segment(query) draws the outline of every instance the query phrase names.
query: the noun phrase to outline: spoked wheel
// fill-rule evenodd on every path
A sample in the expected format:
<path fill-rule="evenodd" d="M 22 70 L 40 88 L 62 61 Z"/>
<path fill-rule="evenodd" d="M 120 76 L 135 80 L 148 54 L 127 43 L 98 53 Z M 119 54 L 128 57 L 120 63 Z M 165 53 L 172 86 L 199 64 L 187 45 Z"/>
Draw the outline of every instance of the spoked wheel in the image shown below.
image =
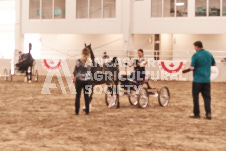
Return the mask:
<path fill-rule="evenodd" d="M 8 81 L 12 82 L 10 81 L 12 81 L 12 77 L 11 70 L 9 70 L 8 79 Z"/>
<path fill-rule="evenodd" d="M 158 92 L 158 97 L 159 105 L 163 107 L 165 107 L 169 104 L 170 96 L 169 89 L 166 87 L 162 87 Z"/>
<path fill-rule="evenodd" d="M 138 105 L 139 107 L 144 109 L 145 108 L 148 106 L 149 101 L 149 97 L 147 89 L 144 89 L 142 86 L 139 91 Z"/>
<path fill-rule="evenodd" d="M 8 79 L 8 74 L 7 69 L 4 69 L 4 80 L 7 81 Z"/>
<path fill-rule="evenodd" d="M 106 104 L 108 107 L 109 108 L 110 108 L 116 105 L 117 96 L 116 93 L 112 92 L 108 90 L 105 95 L 105 100 Z"/>
<path fill-rule="evenodd" d="M 34 76 L 35 82 L 38 82 L 38 70 L 35 70 L 35 72 Z"/>
<path fill-rule="evenodd" d="M 8 69 L 4 69 L 4 80 L 7 81 L 8 79 L 8 75 L 9 77 L 7 70 Z"/>
<path fill-rule="evenodd" d="M 136 106 L 138 103 L 138 97 L 139 93 L 136 92 L 138 91 L 132 90 L 131 89 L 129 94 L 128 97 L 130 104 Z"/>

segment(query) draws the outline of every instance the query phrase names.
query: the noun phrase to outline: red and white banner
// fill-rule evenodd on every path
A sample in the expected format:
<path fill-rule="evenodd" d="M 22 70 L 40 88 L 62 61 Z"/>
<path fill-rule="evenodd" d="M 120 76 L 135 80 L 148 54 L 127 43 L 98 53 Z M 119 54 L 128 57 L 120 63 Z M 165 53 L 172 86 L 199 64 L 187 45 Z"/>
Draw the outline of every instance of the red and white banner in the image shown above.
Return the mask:
<path fill-rule="evenodd" d="M 162 72 L 163 73 L 167 76 L 176 76 L 180 74 L 185 67 L 186 63 L 186 61 L 169 61 L 159 60 L 158 63 L 159 68 Z"/>
<path fill-rule="evenodd" d="M 42 65 L 44 69 L 48 72 L 50 71 L 51 72 L 55 72 L 59 70 L 62 64 L 62 60 L 58 59 L 44 59 L 40 62 L 42 62 Z"/>

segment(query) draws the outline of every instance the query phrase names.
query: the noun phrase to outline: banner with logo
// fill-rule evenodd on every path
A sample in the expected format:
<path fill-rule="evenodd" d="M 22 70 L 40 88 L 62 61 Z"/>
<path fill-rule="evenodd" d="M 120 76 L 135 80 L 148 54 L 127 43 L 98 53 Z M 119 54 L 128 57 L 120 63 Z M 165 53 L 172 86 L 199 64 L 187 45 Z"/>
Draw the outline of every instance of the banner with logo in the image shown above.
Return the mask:
<path fill-rule="evenodd" d="M 44 69 L 48 72 L 50 71 L 51 72 L 55 72 L 59 70 L 62 64 L 62 60 L 58 59 L 44 59 L 40 62 L 42 62 L 42 65 Z"/>
<path fill-rule="evenodd" d="M 159 60 L 158 63 L 159 68 L 163 74 L 165 74 L 167 76 L 177 76 L 183 72 L 181 71 L 185 68 L 186 62 L 187 61 L 177 61 Z"/>

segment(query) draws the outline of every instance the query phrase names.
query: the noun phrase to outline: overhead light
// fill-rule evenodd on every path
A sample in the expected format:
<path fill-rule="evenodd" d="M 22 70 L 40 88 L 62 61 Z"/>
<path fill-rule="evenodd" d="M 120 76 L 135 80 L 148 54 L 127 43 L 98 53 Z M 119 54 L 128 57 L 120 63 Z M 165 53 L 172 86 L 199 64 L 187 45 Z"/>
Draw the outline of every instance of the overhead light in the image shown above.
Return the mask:
<path fill-rule="evenodd" d="M 183 2 L 180 2 L 176 3 L 176 6 L 184 6 L 184 3 Z"/>

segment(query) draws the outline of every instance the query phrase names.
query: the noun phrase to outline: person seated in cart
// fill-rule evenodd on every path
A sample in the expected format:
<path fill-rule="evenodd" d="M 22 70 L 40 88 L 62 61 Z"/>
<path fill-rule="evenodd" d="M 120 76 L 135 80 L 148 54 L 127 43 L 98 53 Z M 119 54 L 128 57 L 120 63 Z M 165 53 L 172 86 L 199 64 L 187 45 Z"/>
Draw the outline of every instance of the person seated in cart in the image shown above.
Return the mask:
<path fill-rule="evenodd" d="M 135 59 L 131 61 L 129 66 L 132 67 L 133 65 L 134 69 L 134 72 L 132 72 L 131 77 L 133 79 L 135 80 L 133 81 L 139 81 L 143 80 L 144 77 L 145 79 L 145 66 L 147 63 L 147 62 L 143 56 L 144 56 L 143 50 L 141 49 L 139 49 L 137 55 L 138 53 L 138 59 Z"/>
<path fill-rule="evenodd" d="M 20 50 L 19 52 L 18 61 L 19 63 L 22 59 L 23 54 Z"/>
<path fill-rule="evenodd" d="M 22 63 L 24 59 L 24 55 L 26 54 L 23 54 L 20 50 L 19 52 L 18 55 L 19 53 L 18 59 L 18 63 L 16 65 L 16 70 L 17 70 L 23 73 L 23 72 L 27 71 L 26 70 Z"/>
<path fill-rule="evenodd" d="M 131 75 L 131 77 L 134 81 L 138 82 L 142 81 L 141 82 L 145 80 L 145 65 L 147 64 L 147 60 L 144 57 L 144 53 L 142 49 L 139 49 L 137 53 L 138 55 L 138 59 L 135 59 L 131 61 L 130 66 L 130 67 L 134 66 L 134 71 Z M 146 83 L 148 87 L 149 89 L 150 87 L 148 83 Z"/>

